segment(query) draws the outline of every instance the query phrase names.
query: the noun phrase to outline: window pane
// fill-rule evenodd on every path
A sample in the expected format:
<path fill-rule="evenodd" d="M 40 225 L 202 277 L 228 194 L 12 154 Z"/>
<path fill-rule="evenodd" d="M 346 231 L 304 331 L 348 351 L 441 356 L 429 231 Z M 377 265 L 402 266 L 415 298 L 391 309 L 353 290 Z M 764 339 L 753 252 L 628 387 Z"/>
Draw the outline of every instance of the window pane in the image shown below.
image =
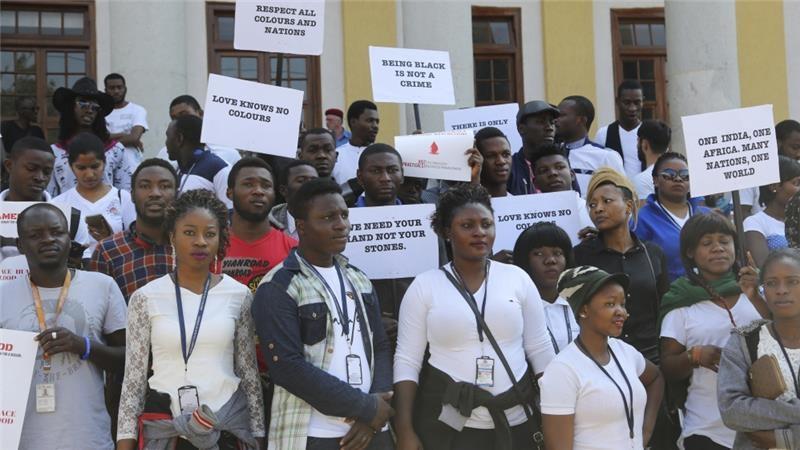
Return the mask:
<path fill-rule="evenodd" d="M 9 51 L 2 51 L 0 54 L 0 70 L 3 72 L 14 72 L 14 56 L 13 52 Z"/>
<path fill-rule="evenodd" d="M 630 46 L 634 45 L 633 28 L 632 24 L 621 24 L 620 27 L 621 42 L 623 46 Z"/>
<path fill-rule="evenodd" d="M 50 74 L 52 75 L 47 75 L 47 88 L 48 94 L 52 94 L 58 87 L 65 87 L 66 80 L 65 76 L 61 75 L 54 75 Z"/>
<path fill-rule="evenodd" d="M 638 79 L 637 64 L 635 60 L 629 60 L 627 61 L 623 61 L 623 79 Z"/>
<path fill-rule="evenodd" d="M 36 60 L 35 53 L 31 52 L 16 52 L 16 64 L 15 71 L 25 73 L 31 73 L 35 72 L 36 68 Z"/>
<path fill-rule="evenodd" d="M 84 34 L 84 13 L 64 13 L 63 21 L 64 23 L 64 35 L 71 36 L 80 36 Z"/>
<path fill-rule="evenodd" d="M 655 114 L 654 109 L 653 107 L 644 107 L 642 111 L 642 118 L 645 120 L 650 120 L 655 118 Z"/>
<path fill-rule="evenodd" d="M 46 35 L 60 35 L 62 26 L 61 21 L 61 13 L 57 12 L 42 12 L 41 15 L 41 34 Z"/>
<path fill-rule="evenodd" d="M 2 114 L 2 117 L 16 117 L 15 105 L 14 107 L 15 98 L 14 96 L 6 95 L 1 97 L 0 98 L 0 114 Z"/>
<path fill-rule="evenodd" d="M 2 10 L 4 11 L 0 11 L 0 32 L 4 33 L 14 33 L 15 29 L 16 11 Z"/>
<path fill-rule="evenodd" d="M 494 101 L 506 100 L 510 100 L 510 83 L 506 81 L 501 82 L 494 82 Z"/>
<path fill-rule="evenodd" d="M 475 79 L 491 79 L 491 73 L 490 60 L 483 59 L 479 59 L 475 61 Z"/>
<path fill-rule="evenodd" d="M 86 54 L 82 52 L 71 52 L 67 54 L 67 72 L 71 73 L 86 74 Z"/>
<path fill-rule="evenodd" d="M 651 43 L 648 24 L 636 24 L 635 27 L 636 45 L 641 47 L 645 46 L 650 47 Z"/>
<path fill-rule="evenodd" d="M 78 75 L 69 75 L 67 78 L 67 86 L 71 87 L 80 79 L 84 77 L 83 73 Z"/>
<path fill-rule="evenodd" d="M 485 43 L 489 44 L 492 43 L 492 33 L 488 22 L 482 20 L 473 21 L 472 27 L 473 43 L 476 44 Z"/>
<path fill-rule="evenodd" d="M 234 35 L 234 17 L 218 17 L 217 19 L 218 39 L 222 41 L 233 41 Z"/>
<path fill-rule="evenodd" d="M 304 92 L 304 100 L 307 96 L 307 82 L 304 80 L 293 80 L 289 82 L 289 87 L 295 89 L 300 90 Z"/>
<path fill-rule="evenodd" d="M 52 97 L 47 97 L 46 100 L 47 112 L 47 116 L 50 117 L 58 117 L 59 113 L 55 108 L 52 102 Z"/>
<path fill-rule="evenodd" d="M 241 57 L 239 61 L 240 68 L 239 77 L 245 79 L 254 80 L 258 80 L 257 61 L 256 57 Z"/>
<path fill-rule="evenodd" d="M 277 69 L 278 57 L 273 55 L 270 59 L 270 80 L 276 80 L 277 76 Z M 286 80 L 289 76 L 289 64 L 288 59 L 284 57 L 283 59 L 282 74 L 282 80 Z"/>
<path fill-rule="evenodd" d="M 14 80 L 15 78 L 13 74 L 2 74 L 0 77 L 0 90 L 5 94 L 10 94 L 14 92 Z"/>
<path fill-rule="evenodd" d="M 65 54 L 61 52 L 47 52 L 47 73 L 63 73 L 66 71 L 65 64 Z"/>
<path fill-rule="evenodd" d="M 655 82 L 653 81 L 646 81 L 641 83 L 643 88 L 643 93 L 645 101 L 657 101 L 656 95 Z"/>
<path fill-rule="evenodd" d="M 31 95 L 35 95 L 36 91 L 36 80 L 35 75 L 17 75 L 16 77 L 15 92 L 18 94 Z"/>
<path fill-rule="evenodd" d="M 653 45 L 655 46 L 666 47 L 665 36 L 665 24 L 651 24 L 651 29 Z"/>
<path fill-rule="evenodd" d="M 220 71 L 222 75 L 227 76 L 234 77 L 238 77 L 238 65 L 236 57 L 221 57 L 220 62 Z"/>
<path fill-rule="evenodd" d="M 476 101 L 492 101 L 491 83 L 489 82 L 478 81 L 476 84 Z"/>
<path fill-rule="evenodd" d="M 489 24 L 492 34 L 492 39 L 495 44 L 510 45 L 510 24 L 507 22 L 492 22 Z"/>
<path fill-rule="evenodd" d="M 307 79 L 306 64 L 306 58 L 290 58 L 290 70 L 289 74 L 290 78 L 295 79 L 299 78 L 302 79 Z"/>
<path fill-rule="evenodd" d="M 639 60 L 639 71 L 641 80 L 654 80 L 654 60 Z"/>
<path fill-rule="evenodd" d="M 38 12 L 32 11 L 18 11 L 18 32 L 22 34 L 38 34 L 39 30 L 39 16 Z"/>
<path fill-rule="evenodd" d="M 493 62 L 493 71 L 494 79 L 506 80 L 509 79 L 509 64 L 508 60 L 502 59 L 494 59 Z"/>

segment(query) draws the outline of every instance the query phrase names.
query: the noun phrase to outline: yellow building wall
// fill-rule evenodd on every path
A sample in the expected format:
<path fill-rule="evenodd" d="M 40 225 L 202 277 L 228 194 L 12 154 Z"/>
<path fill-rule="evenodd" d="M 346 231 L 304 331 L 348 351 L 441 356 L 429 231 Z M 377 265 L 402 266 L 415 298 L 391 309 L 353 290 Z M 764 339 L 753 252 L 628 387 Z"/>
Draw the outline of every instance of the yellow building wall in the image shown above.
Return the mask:
<path fill-rule="evenodd" d="M 736 0 L 737 47 L 741 103 L 742 107 L 773 103 L 774 118 L 777 123 L 789 117 L 787 68 L 784 23 L 784 6 L 781 0 L 766 0 L 762 1 L 746 0 Z"/>
<path fill-rule="evenodd" d="M 343 0 L 341 4 L 343 25 L 344 75 L 345 98 L 347 106 L 354 101 L 362 99 L 372 100 L 371 80 L 369 64 L 369 46 L 397 47 L 397 7 L 396 0 Z M 380 119 L 380 128 L 377 141 L 393 144 L 393 137 L 399 134 L 400 105 L 387 103 L 378 103 Z"/>

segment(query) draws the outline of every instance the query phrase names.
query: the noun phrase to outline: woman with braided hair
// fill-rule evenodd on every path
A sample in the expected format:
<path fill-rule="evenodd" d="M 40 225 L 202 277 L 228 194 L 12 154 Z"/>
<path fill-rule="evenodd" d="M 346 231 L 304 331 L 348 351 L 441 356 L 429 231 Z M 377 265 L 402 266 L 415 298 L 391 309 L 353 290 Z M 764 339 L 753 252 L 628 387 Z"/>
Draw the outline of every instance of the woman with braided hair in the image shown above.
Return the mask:
<path fill-rule="evenodd" d="M 732 448 L 736 433 L 723 425 L 717 404 L 717 373 L 721 351 L 728 339 L 732 329 L 766 316 L 766 306 L 758 291 L 758 275 L 751 258 L 749 266 L 740 268 L 736 262 L 737 236 L 734 227 L 725 217 L 712 213 L 692 216 L 682 228 L 680 238 L 680 255 L 687 275 L 674 281 L 662 299 L 659 315 L 661 323 L 661 369 L 667 381 L 677 386 L 669 394 L 679 397 L 677 385 L 689 383 L 682 408 L 684 416 L 681 438 L 684 450 L 715 450 Z"/>
<path fill-rule="evenodd" d="M 265 431 L 262 393 L 256 364 L 253 320 L 250 313 L 252 296 L 248 288 L 229 276 L 215 274 L 211 270 L 224 255 L 228 240 L 227 209 L 212 191 L 190 190 L 181 195 L 167 211 L 164 226 L 174 252 L 175 269 L 170 273 L 154 280 L 135 292 L 129 302 L 129 325 L 133 331 L 128 336 L 124 378 L 119 413 L 117 450 L 134 450 L 137 439 L 144 449 L 169 448 L 184 450 L 207 448 L 253 450 L 263 446 Z M 152 353 L 152 375 L 148 378 L 148 353 Z"/>

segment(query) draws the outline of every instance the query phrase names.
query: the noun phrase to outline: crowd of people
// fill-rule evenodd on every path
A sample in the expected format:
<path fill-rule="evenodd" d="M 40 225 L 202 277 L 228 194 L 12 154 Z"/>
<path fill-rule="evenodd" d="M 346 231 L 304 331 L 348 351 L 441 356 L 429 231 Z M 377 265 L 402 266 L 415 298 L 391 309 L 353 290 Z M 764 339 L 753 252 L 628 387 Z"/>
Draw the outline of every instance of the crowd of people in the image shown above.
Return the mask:
<path fill-rule="evenodd" d="M 0 328 L 35 332 L 39 346 L 22 431 L 20 449 L 243 449 L 452 450 L 787 449 L 800 449 L 800 281 L 800 123 L 788 119 L 776 125 L 781 181 L 745 193 L 744 243 L 733 223 L 729 195 L 692 197 L 686 157 L 670 150 L 671 130 L 663 121 L 642 120 L 643 90 L 636 80 L 621 83 L 615 96 L 619 119 L 589 137 L 595 113 L 590 99 L 572 94 L 556 105 L 539 99 L 520 106 L 516 121 L 523 148 L 513 150 L 504 132 L 491 126 L 477 131 L 473 148 L 464 149 L 472 180 L 464 183 L 404 177 L 402 155 L 390 145 L 376 141 L 380 123 L 378 107 L 367 99 L 326 111 L 325 128 L 301 129 L 295 159 L 250 153 L 200 140 L 204 112 L 195 98 L 182 94 L 170 102 L 165 144 L 156 157 L 144 158 L 143 134 L 148 130 L 146 110 L 128 100 L 124 76 L 110 73 L 101 92 L 89 77 L 54 92 L 53 106 L 60 114 L 58 140 L 50 145 L 33 123 L 35 100 L 17 99 L 18 120 L 3 123 L 6 179 L 0 202 L 35 202 L 17 216 L 18 237 L 0 236 L 0 261 L 22 255 L 29 274 L 0 283 Z M 342 254 L 349 240 L 349 208 L 418 204 L 436 204 L 429 224 L 438 237 L 439 267 L 412 278 L 372 280 Z M 574 237 L 552 222 L 540 222 L 521 232 L 513 248 L 497 250 L 492 198 L 575 191 L 582 230 Z"/>

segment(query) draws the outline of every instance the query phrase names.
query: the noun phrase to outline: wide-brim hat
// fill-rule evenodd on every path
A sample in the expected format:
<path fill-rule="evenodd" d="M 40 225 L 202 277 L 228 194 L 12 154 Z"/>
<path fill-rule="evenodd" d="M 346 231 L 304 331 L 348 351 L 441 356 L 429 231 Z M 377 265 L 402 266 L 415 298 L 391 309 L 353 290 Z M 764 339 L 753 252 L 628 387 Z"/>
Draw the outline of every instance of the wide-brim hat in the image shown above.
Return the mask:
<path fill-rule="evenodd" d="M 60 87 L 54 92 L 52 101 L 55 108 L 62 113 L 73 108 L 75 99 L 79 97 L 89 98 L 97 101 L 101 109 L 100 111 L 103 117 L 107 116 L 113 111 L 114 105 L 114 101 L 111 96 L 98 90 L 96 82 L 92 79 L 88 77 L 83 77 L 75 82 L 72 88 Z"/>
<path fill-rule="evenodd" d="M 624 273 L 617 273 L 611 274 L 601 269 L 591 266 L 580 266 L 563 271 L 559 277 L 557 288 L 560 296 L 566 299 L 572 309 L 574 314 L 577 316 L 581 307 L 589 302 L 594 295 L 604 286 L 610 282 L 615 282 L 621 285 L 626 292 L 628 290 L 629 282 L 629 277 Z"/>

